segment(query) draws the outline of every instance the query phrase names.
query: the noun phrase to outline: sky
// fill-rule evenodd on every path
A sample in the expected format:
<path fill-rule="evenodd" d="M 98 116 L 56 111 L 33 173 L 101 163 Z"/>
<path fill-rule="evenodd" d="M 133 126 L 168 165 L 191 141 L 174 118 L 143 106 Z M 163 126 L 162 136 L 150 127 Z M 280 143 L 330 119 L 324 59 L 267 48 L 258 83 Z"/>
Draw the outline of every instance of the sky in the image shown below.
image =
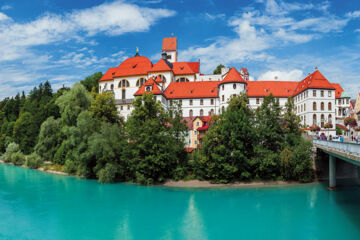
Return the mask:
<path fill-rule="evenodd" d="M 200 69 L 201 73 L 211 73 L 218 64 L 239 68 L 248 68 L 251 80 L 268 80 L 299 81 L 305 77 L 317 67 L 330 82 L 339 83 L 354 99 L 360 90 L 360 1 L 282 0 L 150 0 L 129 1 L 117 0 L 0 0 L 0 95 L 0 99 L 12 96 L 21 91 L 29 92 L 33 87 L 48 80 L 55 89 L 73 84 L 96 72 L 105 72 L 110 67 L 116 67 L 126 58 L 134 56 L 137 46 L 141 55 L 149 57 L 153 63 L 160 59 L 162 40 L 165 37 L 177 36 L 179 61 L 200 61 L 201 65 Z"/>

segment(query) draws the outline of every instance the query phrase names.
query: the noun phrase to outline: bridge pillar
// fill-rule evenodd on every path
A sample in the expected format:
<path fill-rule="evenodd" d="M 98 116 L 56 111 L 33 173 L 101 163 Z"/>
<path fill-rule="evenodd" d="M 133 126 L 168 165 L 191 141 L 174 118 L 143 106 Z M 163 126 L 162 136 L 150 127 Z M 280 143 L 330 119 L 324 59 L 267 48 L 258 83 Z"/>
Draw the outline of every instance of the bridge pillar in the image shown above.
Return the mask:
<path fill-rule="evenodd" d="M 329 156 L 329 187 L 330 189 L 334 189 L 336 186 L 336 158 L 334 156 L 330 155 Z"/>

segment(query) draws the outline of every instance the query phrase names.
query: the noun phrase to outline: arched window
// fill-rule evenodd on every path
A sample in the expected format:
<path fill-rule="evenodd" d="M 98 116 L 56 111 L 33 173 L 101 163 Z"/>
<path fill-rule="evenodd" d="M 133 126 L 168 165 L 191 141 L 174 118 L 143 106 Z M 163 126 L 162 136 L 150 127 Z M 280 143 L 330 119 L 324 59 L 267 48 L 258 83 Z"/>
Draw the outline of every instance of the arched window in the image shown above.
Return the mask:
<path fill-rule="evenodd" d="M 301 112 L 303 112 L 303 105 L 301 105 Z"/>
<path fill-rule="evenodd" d="M 316 102 L 313 102 L 313 110 L 317 110 L 317 106 Z"/>
<path fill-rule="evenodd" d="M 185 77 L 181 77 L 177 79 L 176 82 L 189 82 L 189 79 Z"/>
<path fill-rule="evenodd" d="M 331 111 L 332 109 L 332 105 L 330 101 L 328 104 L 328 110 Z"/>
<path fill-rule="evenodd" d="M 141 87 L 146 81 L 146 79 L 144 78 L 139 78 L 136 83 L 137 88 L 138 87 Z"/>
<path fill-rule="evenodd" d="M 166 77 L 164 75 L 160 74 L 161 75 L 158 75 L 164 84 L 165 82 L 166 84 Z"/>
<path fill-rule="evenodd" d="M 324 114 L 321 114 L 321 127 L 324 127 L 325 121 L 325 119 Z"/>
<path fill-rule="evenodd" d="M 313 125 L 316 125 L 317 121 L 317 115 L 315 114 L 313 114 Z"/>
<path fill-rule="evenodd" d="M 200 99 L 200 105 L 203 105 L 203 99 Z"/>
<path fill-rule="evenodd" d="M 214 109 L 211 109 L 209 113 L 210 116 L 214 115 Z"/>
<path fill-rule="evenodd" d="M 193 115 L 193 111 L 194 110 L 190 109 L 189 114 L 190 117 L 194 116 Z"/>
<path fill-rule="evenodd" d="M 110 86 L 111 90 L 115 89 L 114 88 L 114 85 L 112 83 Z"/>
<path fill-rule="evenodd" d="M 203 116 L 203 109 L 201 109 L 200 112 L 200 116 Z"/>
<path fill-rule="evenodd" d="M 324 110 L 324 102 L 321 102 L 321 110 Z"/>
<path fill-rule="evenodd" d="M 332 115 L 330 113 L 328 116 L 328 122 L 331 123 L 332 123 Z"/>
<path fill-rule="evenodd" d="M 236 84 L 233 84 L 233 89 L 236 89 Z"/>
<path fill-rule="evenodd" d="M 129 81 L 125 79 L 124 79 L 120 81 L 118 87 L 121 88 L 126 88 L 130 86 Z"/>

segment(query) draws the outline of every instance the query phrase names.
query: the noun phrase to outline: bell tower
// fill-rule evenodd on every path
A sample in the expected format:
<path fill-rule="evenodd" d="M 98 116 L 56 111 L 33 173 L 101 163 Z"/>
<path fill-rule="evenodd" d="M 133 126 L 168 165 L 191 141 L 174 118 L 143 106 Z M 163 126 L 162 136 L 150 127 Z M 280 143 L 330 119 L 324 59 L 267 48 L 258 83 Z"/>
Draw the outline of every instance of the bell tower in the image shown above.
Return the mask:
<path fill-rule="evenodd" d="M 162 51 L 162 56 L 166 56 L 166 58 L 170 63 L 177 62 L 177 38 L 175 37 L 171 37 L 167 38 L 163 38 Z"/>

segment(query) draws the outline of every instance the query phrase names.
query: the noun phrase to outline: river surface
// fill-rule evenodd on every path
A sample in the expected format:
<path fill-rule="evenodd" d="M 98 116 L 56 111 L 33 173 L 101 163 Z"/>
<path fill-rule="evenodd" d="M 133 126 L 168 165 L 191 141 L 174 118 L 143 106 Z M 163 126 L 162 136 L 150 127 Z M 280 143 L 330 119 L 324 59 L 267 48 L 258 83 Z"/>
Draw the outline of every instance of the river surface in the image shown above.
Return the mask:
<path fill-rule="evenodd" d="M 337 192 L 328 191 L 323 184 L 317 183 L 297 186 L 229 188 L 219 189 L 185 189 L 165 187 L 147 187 L 128 184 L 101 184 L 96 181 L 45 173 L 4 164 L 0 164 L 0 239 L 47 239 L 211 239 L 355 239 L 360 239 L 360 188 L 352 182 L 342 182 Z"/>

